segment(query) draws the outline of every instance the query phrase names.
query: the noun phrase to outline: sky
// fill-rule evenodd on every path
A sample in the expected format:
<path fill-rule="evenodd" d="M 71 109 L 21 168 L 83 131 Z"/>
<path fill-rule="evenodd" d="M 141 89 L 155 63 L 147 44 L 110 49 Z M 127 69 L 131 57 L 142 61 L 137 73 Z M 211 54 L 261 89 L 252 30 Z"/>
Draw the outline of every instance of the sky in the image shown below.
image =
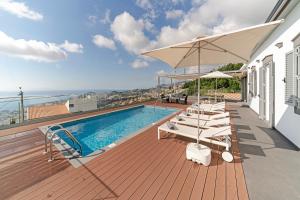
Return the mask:
<path fill-rule="evenodd" d="M 42 1 L 30 0 L 0 0 L 0 91 L 16 91 L 20 85 L 26 90 L 60 90 L 105 89 L 129 89 L 155 87 L 156 81 L 156 75 L 163 72 L 172 73 L 172 69 L 165 63 L 141 56 L 141 52 L 192 39 L 202 35 L 210 35 L 235 29 L 263 23 L 278 0 L 254 0 L 121 0 L 91 0 L 87 1 L 79 0 L 46 0 Z"/>

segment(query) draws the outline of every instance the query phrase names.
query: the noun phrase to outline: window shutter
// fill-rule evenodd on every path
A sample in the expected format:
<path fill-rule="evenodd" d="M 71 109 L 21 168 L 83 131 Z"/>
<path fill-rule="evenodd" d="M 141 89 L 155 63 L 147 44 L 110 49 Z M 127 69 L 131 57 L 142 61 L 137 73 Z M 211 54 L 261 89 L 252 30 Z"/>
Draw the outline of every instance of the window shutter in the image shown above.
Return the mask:
<path fill-rule="evenodd" d="M 253 86 L 252 88 L 253 82 L 252 84 L 253 81 L 252 72 L 249 72 L 249 93 L 252 98 L 253 94 L 253 90 L 252 92 Z"/>
<path fill-rule="evenodd" d="M 296 85 L 295 90 L 296 88 L 295 95 L 296 95 L 295 102 L 295 106 L 298 108 L 300 108 L 300 46 L 298 46 L 295 50 L 295 73 L 296 71 L 295 76 L 295 84 L 296 82 L 295 87 Z"/>
<path fill-rule="evenodd" d="M 286 80 L 285 91 L 285 103 L 293 106 L 294 102 L 293 100 L 293 96 L 294 92 L 293 93 L 294 87 L 294 81 L 293 58 L 293 52 L 289 52 L 291 53 L 286 54 L 286 75 L 285 82 Z"/>
<path fill-rule="evenodd" d="M 253 74 L 254 78 L 253 77 L 254 80 L 254 96 L 257 96 L 257 73 L 256 69 L 253 73 L 255 74 Z"/>

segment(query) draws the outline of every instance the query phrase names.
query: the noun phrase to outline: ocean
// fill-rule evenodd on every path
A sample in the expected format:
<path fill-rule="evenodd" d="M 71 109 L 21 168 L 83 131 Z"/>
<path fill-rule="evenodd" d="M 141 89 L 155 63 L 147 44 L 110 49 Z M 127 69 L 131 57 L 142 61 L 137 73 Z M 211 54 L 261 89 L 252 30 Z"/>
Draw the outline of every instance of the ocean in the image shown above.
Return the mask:
<path fill-rule="evenodd" d="M 90 92 L 94 92 L 98 94 L 108 93 L 112 91 L 110 90 L 56 90 L 58 91 L 52 90 L 54 91 L 23 91 L 24 93 L 24 103 L 25 107 L 27 106 L 51 102 L 61 101 L 66 100 L 72 97 L 73 97 Z M 19 91 L 14 91 L 6 92 L 0 91 L 0 112 L 4 112 L 3 111 L 7 112 L 17 111 L 19 106 L 20 98 L 18 95 Z"/>

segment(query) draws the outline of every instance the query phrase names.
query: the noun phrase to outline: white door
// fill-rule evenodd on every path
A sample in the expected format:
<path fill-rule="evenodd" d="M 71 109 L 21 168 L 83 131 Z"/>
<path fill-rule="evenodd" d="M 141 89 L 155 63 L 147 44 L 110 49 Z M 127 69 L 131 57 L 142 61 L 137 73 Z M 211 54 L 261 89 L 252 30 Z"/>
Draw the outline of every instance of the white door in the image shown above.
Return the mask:
<path fill-rule="evenodd" d="M 260 119 L 265 120 L 266 118 L 266 69 L 265 67 L 261 67 L 259 70 L 259 115 Z"/>

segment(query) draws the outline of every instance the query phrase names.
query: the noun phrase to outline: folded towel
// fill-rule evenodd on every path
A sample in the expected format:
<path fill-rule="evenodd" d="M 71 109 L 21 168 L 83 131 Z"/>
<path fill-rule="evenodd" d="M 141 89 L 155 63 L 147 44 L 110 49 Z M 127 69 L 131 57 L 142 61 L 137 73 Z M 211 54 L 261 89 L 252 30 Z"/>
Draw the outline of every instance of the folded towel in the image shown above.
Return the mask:
<path fill-rule="evenodd" d="M 175 124 L 170 122 L 167 122 L 167 125 L 169 129 L 174 130 L 175 128 Z"/>

